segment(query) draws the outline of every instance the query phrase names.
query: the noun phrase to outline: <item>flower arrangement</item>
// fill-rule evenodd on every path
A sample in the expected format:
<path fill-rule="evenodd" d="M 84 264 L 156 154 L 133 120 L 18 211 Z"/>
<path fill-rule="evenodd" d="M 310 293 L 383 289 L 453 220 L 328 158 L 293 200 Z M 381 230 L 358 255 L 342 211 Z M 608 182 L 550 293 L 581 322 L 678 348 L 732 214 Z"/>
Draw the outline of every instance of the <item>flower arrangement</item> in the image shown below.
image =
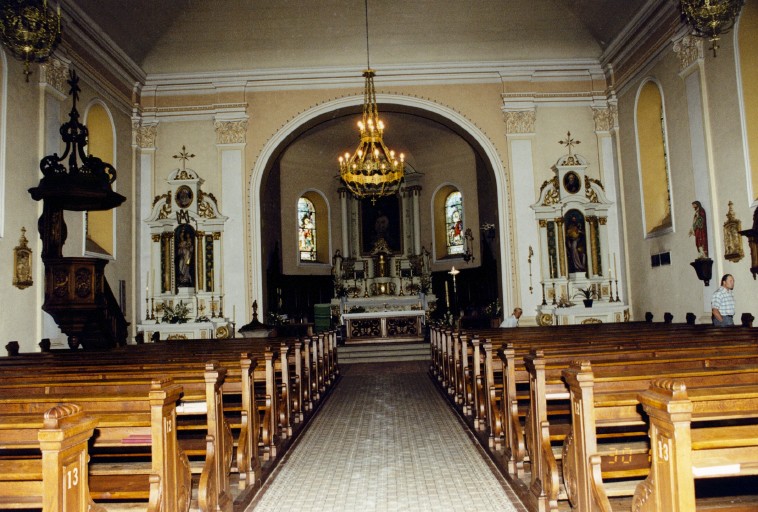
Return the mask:
<path fill-rule="evenodd" d="M 502 308 L 498 298 L 496 300 L 487 305 L 484 310 L 485 314 L 490 318 L 500 318 L 502 313 Z"/>
<path fill-rule="evenodd" d="M 274 312 L 269 312 L 267 316 L 267 325 L 273 325 L 278 326 L 283 325 L 287 323 L 287 317 L 283 315 L 280 315 Z"/>
<path fill-rule="evenodd" d="M 188 307 L 181 300 L 173 307 L 168 303 L 162 304 L 163 316 L 162 322 L 169 323 L 175 324 L 180 323 L 185 323 L 188 321 L 190 312 Z"/>

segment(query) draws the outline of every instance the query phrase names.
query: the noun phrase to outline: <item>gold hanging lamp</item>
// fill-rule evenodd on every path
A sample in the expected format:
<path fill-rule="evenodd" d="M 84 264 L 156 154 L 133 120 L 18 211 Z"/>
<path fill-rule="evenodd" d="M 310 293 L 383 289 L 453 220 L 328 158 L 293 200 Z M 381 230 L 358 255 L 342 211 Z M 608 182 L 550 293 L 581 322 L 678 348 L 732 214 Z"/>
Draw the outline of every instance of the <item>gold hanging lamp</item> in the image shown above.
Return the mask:
<path fill-rule="evenodd" d="M 686 21 L 693 29 L 693 33 L 698 37 L 707 38 L 711 44 L 710 48 L 715 58 L 718 47 L 718 42 L 721 36 L 727 33 L 734 25 L 745 0 L 680 0 L 680 6 L 682 14 Z"/>
<path fill-rule="evenodd" d="M 375 71 L 370 68 L 368 26 L 368 0 L 365 0 L 366 18 L 366 26 L 367 68 L 362 75 L 365 79 L 364 96 L 362 119 L 358 124 L 360 135 L 360 143 L 353 154 L 347 153 L 339 157 L 340 179 L 353 195 L 359 198 L 370 198 L 374 203 L 378 197 L 395 195 L 404 180 L 404 154 L 397 155 L 386 146 L 383 140 L 384 124 L 379 118 L 374 82 Z"/>
<path fill-rule="evenodd" d="M 24 73 L 28 83 L 31 72 L 30 67 L 31 62 L 43 62 L 48 59 L 60 42 L 61 34 L 61 17 L 59 4 L 56 12 L 48 8 L 46 0 L 5 0 L 0 3 L 0 42 L 18 59 L 24 62 Z"/>

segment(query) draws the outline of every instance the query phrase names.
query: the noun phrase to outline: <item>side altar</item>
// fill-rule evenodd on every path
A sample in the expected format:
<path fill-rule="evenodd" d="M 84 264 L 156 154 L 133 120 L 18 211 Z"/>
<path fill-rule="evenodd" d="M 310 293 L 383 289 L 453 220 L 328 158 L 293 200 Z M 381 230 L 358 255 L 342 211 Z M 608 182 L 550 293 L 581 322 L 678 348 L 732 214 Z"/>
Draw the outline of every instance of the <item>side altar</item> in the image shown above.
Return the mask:
<path fill-rule="evenodd" d="M 224 307 L 222 255 L 224 225 L 228 218 L 220 213 L 216 199 L 212 193 L 205 192 L 202 188 L 203 181 L 196 172 L 185 167 L 187 155 L 183 147 L 181 169 L 175 169 L 168 177 L 168 190 L 154 198 L 151 214 L 146 221 L 150 231 L 150 259 L 148 263 L 144 319 L 138 325 L 138 334 L 145 341 L 153 341 L 157 338 L 165 340 L 230 338 L 234 336 L 234 314 L 229 318 Z"/>
<path fill-rule="evenodd" d="M 568 146 L 569 152 L 560 158 L 553 167 L 554 176 L 543 183 L 537 202 L 531 205 L 538 223 L 540 238 L 539 244 L 542 303 L 537 307 L 536 320 L 538 325 L 564 325 L 586 323 L 626 322 L 630 320 L 629 306 L 619 298 L 618 277 L 615 255 L 610 247 L 607 220 L 613 203 L 607 198 L 602 181 L 586 176 L 587 162 L 581 155 L 572 153 L 572 146 L 579 143 L 570 138 L 570 132 L 563 144 Z"/>

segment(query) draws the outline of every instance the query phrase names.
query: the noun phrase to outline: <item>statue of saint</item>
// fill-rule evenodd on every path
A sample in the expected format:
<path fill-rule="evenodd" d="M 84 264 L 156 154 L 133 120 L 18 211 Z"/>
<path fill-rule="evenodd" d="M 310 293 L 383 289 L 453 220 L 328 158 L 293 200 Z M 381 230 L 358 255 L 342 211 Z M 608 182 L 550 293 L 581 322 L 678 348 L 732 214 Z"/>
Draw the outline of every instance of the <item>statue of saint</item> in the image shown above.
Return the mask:
<path fill-rule="evenodd" d="M 707 236 L 706 213 L 699 201 L 694 201 L 692 204 L 694 212 L 692 227 L 689 233 L 689 236 L 694 236 L 699 259 L 703 259 L 708 258 L 708 243 Z"/>

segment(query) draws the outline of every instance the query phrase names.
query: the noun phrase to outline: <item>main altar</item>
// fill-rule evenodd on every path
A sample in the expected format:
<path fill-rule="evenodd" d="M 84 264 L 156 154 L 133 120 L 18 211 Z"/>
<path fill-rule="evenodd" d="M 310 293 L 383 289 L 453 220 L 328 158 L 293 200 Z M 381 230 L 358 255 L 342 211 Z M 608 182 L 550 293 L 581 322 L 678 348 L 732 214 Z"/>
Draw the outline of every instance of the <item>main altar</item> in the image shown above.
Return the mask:
<path fill-rule="evenodd" d="M 371 200 L 360 200 L 344 192 L 341 196 L 345 227 L 343 231 L 343 253 L 337 249 L 332 259 L 332 274 L 334 282 L 334 297 L 331 302 L 332 314 L 344 328 L 346 343 L 403 341 L 422 340 L 429 314 L 436 308 L 436 297 L 431 292 L 431 254 L 420 242 L 418 199 L 421 187 L 412 185 L 404 188 L 396 195 Z"/>

